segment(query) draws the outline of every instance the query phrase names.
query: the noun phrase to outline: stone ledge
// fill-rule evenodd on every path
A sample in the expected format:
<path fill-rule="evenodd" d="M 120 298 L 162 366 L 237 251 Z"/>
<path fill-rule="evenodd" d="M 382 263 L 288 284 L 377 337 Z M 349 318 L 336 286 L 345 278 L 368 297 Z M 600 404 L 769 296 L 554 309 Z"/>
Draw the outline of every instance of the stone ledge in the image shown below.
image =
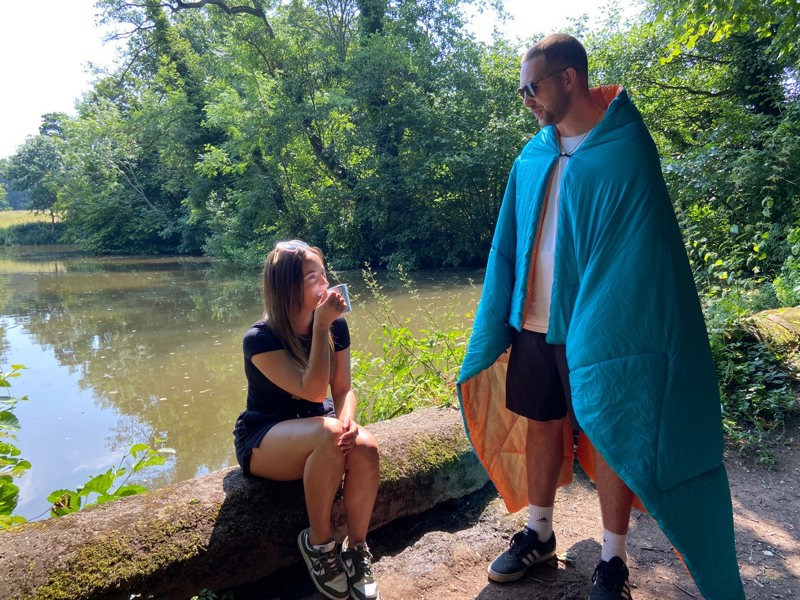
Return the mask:
<path fill-rule="evenodd" d="M 307 524 L 301 482 L 284 483 L 244 480 L 238 467 L 218 471 L 199 478 L 62 517 L 0 531 L 0 597 L 11 600 L 32 599 L 130 599 L 135 593 L 144 598 L 185 598 L 204 588 L 222 590 L 255 581 L 298 560 L 295 536 Z M 462 497 L 486 485 L 488 478 L 465 435 L 460 411 L 452 409 L 426 409 L 368 427 L 379 441 L 381 457 L 381 482 L 371 523 L 372 530 L 400 517 L 418 514 L 449 499 Z M 340 500 L 334 505 L 334 523 L 341 536 L 344 518 Z"/>

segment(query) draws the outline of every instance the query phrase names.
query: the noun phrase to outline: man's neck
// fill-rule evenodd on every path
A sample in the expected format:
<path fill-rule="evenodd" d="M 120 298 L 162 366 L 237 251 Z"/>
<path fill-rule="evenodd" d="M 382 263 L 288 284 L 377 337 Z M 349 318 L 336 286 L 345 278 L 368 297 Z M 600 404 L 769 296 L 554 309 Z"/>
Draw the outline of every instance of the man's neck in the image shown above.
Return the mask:
<path fill-rule="evenodd" d="M 556 126 L 560 135 L 566 137 L 576 137 L 588 132 L 603 118 L 604 111 L 587 96 L 574 104 L 568 115 L 560 122 Z"/>

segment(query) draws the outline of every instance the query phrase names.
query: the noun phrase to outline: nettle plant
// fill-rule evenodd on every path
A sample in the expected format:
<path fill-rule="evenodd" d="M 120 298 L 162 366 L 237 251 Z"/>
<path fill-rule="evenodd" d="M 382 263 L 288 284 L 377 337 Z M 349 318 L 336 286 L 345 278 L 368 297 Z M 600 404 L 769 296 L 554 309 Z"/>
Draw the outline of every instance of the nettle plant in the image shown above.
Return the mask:
<path fill-rule="evenodd" d="M 361 272 L 369 294 L 374 300 L 375 309 L 364 309 L 364 314 L 376 324 L 370 338 L 379 351 L 373 353 L 360 349 L 354 351 L 354 383 L 361 400 L 358 417 L 366 423 L 389 419 L 426 406 L 455 406 L 457 402 L 455 388 L 456 379 L 466 350 L 470 328 L 460 323 L 465 319 L 470 320 L 471 315 L 460 314 L 456 302 L 451 312 L 437 316 L 427 309 L 409 276 L 400 265 L 397 270 L 404 292 L 414 300 L 414 314 L 400 317 L 369 266 Z M 412 323 L 420 324 L 412 328 Z"/>

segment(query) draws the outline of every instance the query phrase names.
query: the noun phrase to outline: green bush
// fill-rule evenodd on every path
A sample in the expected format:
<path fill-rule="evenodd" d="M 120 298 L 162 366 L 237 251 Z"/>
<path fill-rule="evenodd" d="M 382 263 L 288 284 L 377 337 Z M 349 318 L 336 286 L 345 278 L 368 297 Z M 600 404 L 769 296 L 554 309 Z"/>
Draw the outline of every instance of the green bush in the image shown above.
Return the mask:
<path fill-rule="evenodd" d="M 377 310 L 373 313 L 366 311 L 366 316 L 376 323 L 371 338 L 381 350 L 377 356 L 362 350 L 354 351 L 354 385 L 361 400 L 357 417 L 360 422 L 366 423 L 389 419 L 425 406 L 456 406 L 455 384 L 465 352 L 471 328 L 460 324 L 465 318 L 453 311 L 438 318 L 433 316 L 426 308 L 412 282 L 401 266 L 397 268 L 404 289 L 415 302 L 415 314 L 400 319 L 371 269 L 361 271 L 370 295 L 376 300 Z M 410 322 L 423 323 L 416 332 L 410 328 Z"/>
<path fill-rule="evenodd" d="M 756 312 L 775 307 L 777 301 L 773 287 L 767 283 L 756 290 L 729 289 L 721 297 L 712 299 L 707 303 L 705 311 L 712 351 L 718 374 L 722 406 L 724 432 L 732 444 L 743 454 L 755 457 L 759 462 L 770 465 L 775 462 L 769 443 L 770 439 L 784 431 L 788 422 L 800 412 L 797 384 L 789 375 L 781 363 L 782 357 L 766 344 L 756 338 L 744 324 L 744 318 Z"/>
<path fill-rule="evenodd" d="M 59 222 L 54 224 L 43 222 L 30 222 L 13 225 L 0 230 L 0 244 L 5 245 L 48 245 L 61 243 L 61 239 L 65 232 L 65 228 L 64 224 Z"/>
<path fill-rule="evenodd" d="M 25 367 L 21 365 L 11 365 L 10 372 L 0 371 L 0 389 L 5 393 L 0 398 L 0 529 L 18 523 L 25 522 L 22 517 L 12 515 L 17 505 L 19 497 L 19 489 L 13 480 L 20 477 L 31 468 L 31 464 L 21 456 L 20 450 L 12 443 L 16 438 L 16 433 L 19 429 L 20 425 L 14 411 L 18 402 L 28 400 L 25 396 L 18 398 L 12 397 L 8 392 L 11 386 L 9 380 L 20 376 L 21 372 Z"/>
<path fill-rule="evenodd" d="M 796 306 L 800 305 L 800 227 L 794 227 L 787 237 L 787 243 L 790 249 L 790 253 L 784 261 L 776 278 L 773 283 L 776 291 L 777 297 L 782 306 Z"/>

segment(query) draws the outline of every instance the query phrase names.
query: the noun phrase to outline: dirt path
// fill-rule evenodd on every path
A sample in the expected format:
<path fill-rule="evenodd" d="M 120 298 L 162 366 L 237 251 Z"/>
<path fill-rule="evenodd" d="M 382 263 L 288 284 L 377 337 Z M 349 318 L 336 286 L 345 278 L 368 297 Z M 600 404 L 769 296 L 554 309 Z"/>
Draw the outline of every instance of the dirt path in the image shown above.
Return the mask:
<path fill-rule="evenodd" d="M 507 547 L 509 536 L 520 528 L 527 513 L 508 514 L 491 485 L 462 500 L 450 502 L 420 516 L 404 519 L 386 526 L 370 535 L 382 600 L 508 600 L 522 598 L 533 600 L 585 600 L 589 592 L 592 572 L 599 557 L 601 529 L 597 496 L 589 481 L 580 474 L 572 484 L 558 491 L 555 521 L 559 552 L 557 564 L 540 566 L 518 583 L 500 585 L 487 582 L 486 565 Z M 796 451 L 800 440 L 800 422 L 785 436 L 785 442 L 775 448 L 778 466 L 771 470 L 749 463 L 730 452 L 726 459 L 734 507 L 738 558 L 748 600 L 800 599 L 800 454 Z M 629 563 L 634 600 L 663 600 L 701 598 L 696 587 L 652 518 L 635 512 L 629 535 Z M 307 600 L 318 597 L 299 564 L 236 594 L 236 600 L 260 599 Z"/>

